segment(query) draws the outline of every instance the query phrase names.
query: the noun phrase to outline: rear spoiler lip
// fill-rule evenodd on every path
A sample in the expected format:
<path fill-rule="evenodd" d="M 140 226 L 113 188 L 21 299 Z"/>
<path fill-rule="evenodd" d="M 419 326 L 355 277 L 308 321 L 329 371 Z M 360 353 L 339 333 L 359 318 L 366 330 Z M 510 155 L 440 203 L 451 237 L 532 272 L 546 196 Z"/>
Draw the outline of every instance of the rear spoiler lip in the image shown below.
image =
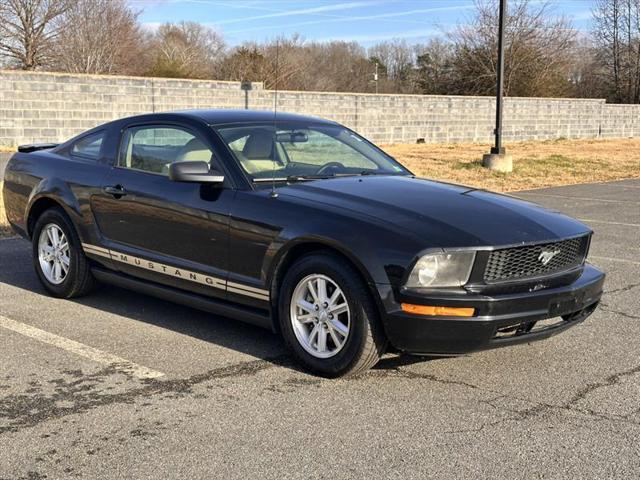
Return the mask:
<path fill-rule="evenodd" d="M 34 144 L 30 144 L 22 145 L 18 146 L 18 152 L 23 153 L 29 153 L 37 151 L 50 149 L 61 145 L 57 143 L 36 143 Z"/>

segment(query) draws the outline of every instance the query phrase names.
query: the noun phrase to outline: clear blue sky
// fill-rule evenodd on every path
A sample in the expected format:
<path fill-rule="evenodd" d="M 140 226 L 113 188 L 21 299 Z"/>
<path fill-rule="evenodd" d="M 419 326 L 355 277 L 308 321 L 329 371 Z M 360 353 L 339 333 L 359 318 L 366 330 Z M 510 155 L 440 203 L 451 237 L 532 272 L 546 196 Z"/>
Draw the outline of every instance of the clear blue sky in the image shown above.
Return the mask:
<path fill-rule="evenodd" d="M 473 0 L 235 0 L 128 0 L 134 8 L 142 11 L 141 21 L 152 29 L 162 22 L 188 20 L 201 22 L 219 30 L 229 44 L 233 45 L 248 41 L 261 41 L 281 35 L 301 34 L 305 39 L 322 41 L 336 39 L 357 41 L 366 46 L 386 39 L 403 38 L 412 43 L 424 41 L 459 23 L 464 23 L 473 11 Z M 575 27 L 581 30 L 588 30 L 593 0 L 551 0 L 552 12 L 570 17 Z"/>

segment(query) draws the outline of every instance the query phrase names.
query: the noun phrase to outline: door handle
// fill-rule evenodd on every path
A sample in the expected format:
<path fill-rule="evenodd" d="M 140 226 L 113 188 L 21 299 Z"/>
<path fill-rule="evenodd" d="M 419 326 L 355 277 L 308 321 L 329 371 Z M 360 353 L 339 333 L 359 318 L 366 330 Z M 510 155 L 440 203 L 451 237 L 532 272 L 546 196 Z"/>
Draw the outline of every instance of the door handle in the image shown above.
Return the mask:
<path fill-rule="evenodd" d="M 103 188 L 104 192 L 117 198 L 119 198 L 126 195 L 127 193 L 123 186 L 121 185 L 118 185 L 114 186 L 107 186 Z"/>

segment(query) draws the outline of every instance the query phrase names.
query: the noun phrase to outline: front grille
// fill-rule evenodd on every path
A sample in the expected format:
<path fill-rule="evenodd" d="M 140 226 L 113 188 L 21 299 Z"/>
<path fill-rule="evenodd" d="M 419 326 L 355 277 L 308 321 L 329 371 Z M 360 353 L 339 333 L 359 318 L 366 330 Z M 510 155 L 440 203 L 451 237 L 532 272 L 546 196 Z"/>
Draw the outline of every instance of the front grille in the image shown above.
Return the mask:
<path fill-rule="evenodd" d="M 554 243 L 531 245 L 503 249 L 492 251 L 489 256 L 484 273 L 484 279 L 485 283 L 491 283 L 549 275 L 572 269 L 582 264 L 585 258 L 588 244 L 588 236 L 584 236 Z M 556 252 L 547 263 L 543 263 L 545 256 L 549 254 Z"/>

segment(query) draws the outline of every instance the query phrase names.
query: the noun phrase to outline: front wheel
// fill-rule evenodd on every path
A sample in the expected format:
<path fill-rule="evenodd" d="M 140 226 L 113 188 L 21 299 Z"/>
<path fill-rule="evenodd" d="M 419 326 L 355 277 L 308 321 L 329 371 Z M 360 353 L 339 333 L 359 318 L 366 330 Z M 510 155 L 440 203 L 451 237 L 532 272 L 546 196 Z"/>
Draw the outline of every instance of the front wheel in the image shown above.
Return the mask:
<path fill-rule="evenodd" d="M 280 293 L 279 312 L 281 330 L 287 344 L 305 367 L 317 374 L 332 377 L 357 374 L 374 366 L 384 352 L 387 342 L 379 321 L 377 308 L 365 284 L 353 267 L 331 253 L 319 253 L 304 257 L 295 263 L 285 276 Z"/>

